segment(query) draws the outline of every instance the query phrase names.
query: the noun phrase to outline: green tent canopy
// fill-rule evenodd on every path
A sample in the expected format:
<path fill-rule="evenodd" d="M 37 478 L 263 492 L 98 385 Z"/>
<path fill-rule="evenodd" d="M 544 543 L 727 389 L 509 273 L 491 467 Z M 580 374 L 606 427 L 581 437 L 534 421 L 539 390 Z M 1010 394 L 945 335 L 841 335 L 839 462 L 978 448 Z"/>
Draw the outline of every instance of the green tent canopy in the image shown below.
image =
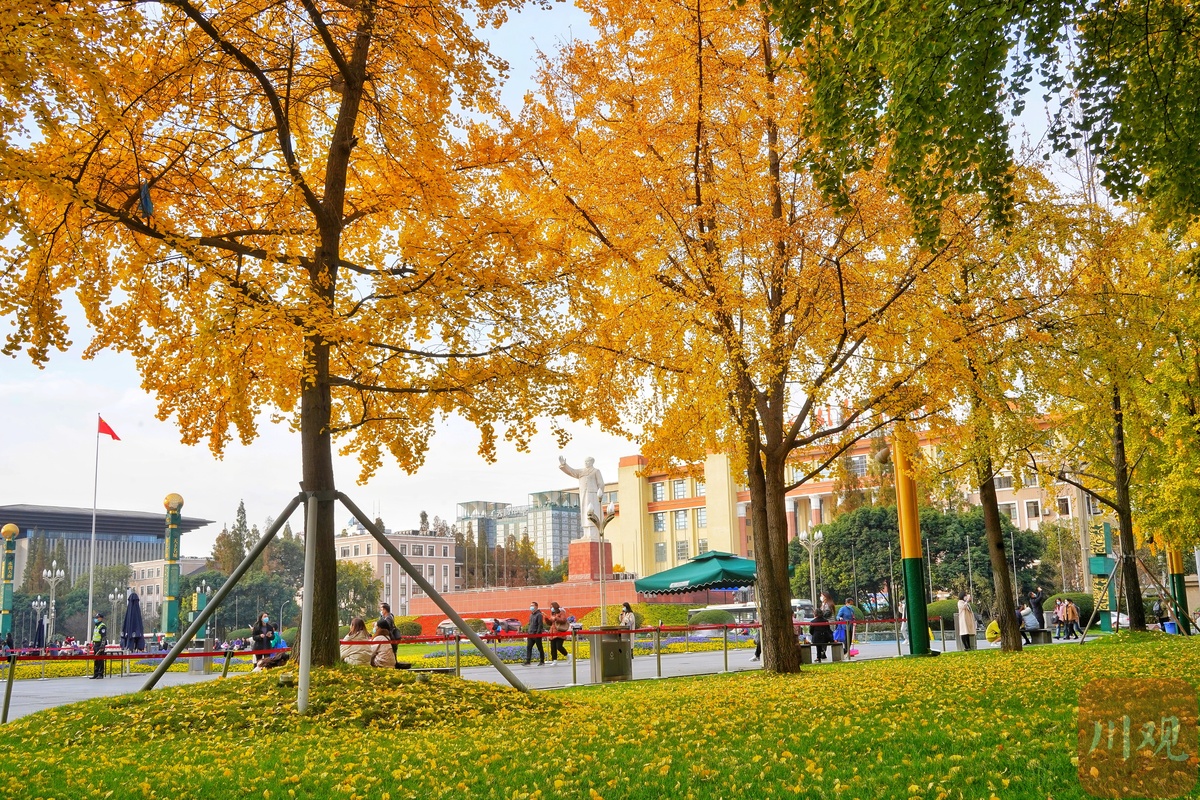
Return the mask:
<path fill-rule="evenodd" d="M 675 568 L 635 581 L 635 590 L 644 594 L 678 594 L 696 591 L 736 589 L 754 585 L 756 581 L 756 561 L 729 553 L 716 551 L 708 551 Z"/>

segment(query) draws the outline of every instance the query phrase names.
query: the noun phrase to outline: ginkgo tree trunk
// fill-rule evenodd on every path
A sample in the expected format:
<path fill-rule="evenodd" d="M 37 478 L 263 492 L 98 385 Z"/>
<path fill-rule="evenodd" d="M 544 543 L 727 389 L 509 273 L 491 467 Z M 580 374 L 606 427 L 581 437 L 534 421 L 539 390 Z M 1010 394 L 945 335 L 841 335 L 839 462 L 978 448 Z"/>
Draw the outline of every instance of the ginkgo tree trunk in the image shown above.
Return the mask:
<path fill-rule="evenodd" d="M 409 471 L 420 466 L 435 420 L 455 412 L 478 424 L 483 456 L 491 457 L 497 434 L 526 442 L 538 413 L 556 411 L 548 353 L 537 334 L 554 304 L 553 285 L 521 251 L 533 221 L 511 206 L 512 193 L 496 175 L 496 149 L 476 121 L 493 110 L 500 64 L 471 27 L 501 21 L 517 0 L 405 4 L 382 0 L 164 0 L 143 3 L 33 0 L 0 9 L 0 184 L 3 192 L 0 314 L 14 322 L 3 351 L 26 351 L 39 364 L 70 342 L 64 297 L 73 293 L 95 331 L 88 353 L 109 347 L 131 352 L 162 418 L 174 417 L 187 443 L 205 439 L 218 455 L 234 433 L 244 442 L 252 440 L 265 413 L 284 418 L 299 432 L 301 486 L 319 495 L 313 663 L 337 660 L 332 447 L 339 436 L 369 477 L 388 454 Z M 281 506 L 295 485 L 295 474 L 263 477 L 281 488 Z"/>
<path fill-rule="evenodd" d="M 598 33 L 596 42 L 571 41 L 543 63 L 538 88 L 516 126 L 525 154 L 512 168 L 544 220 L 544 257 L 573 268 L 570 329 L 581 409 L 612 429 L 643 435 L 646 454 L 659 463 L 699 463 L 709 451 L 730 452 L 746 476 L 766 669 L 793 672 L 800 664 L 790 605 L 786 493 L 826 469 L 856 440 L 921 405 L 920 397 L 904 388 L 924 357 L 909 350 L 902 331 L 915 326 L 943 264 L 940 254 L 915 245 L 906 208 L 870 173 L 855 174 L 849 210 L 838 214 L 807 172 L 793 169 L 806 145 L 799 133 L 799 109 L 807 102 L 765 9 L 716 0 L 690 2 L 590 0 L 582 4 Z"/>

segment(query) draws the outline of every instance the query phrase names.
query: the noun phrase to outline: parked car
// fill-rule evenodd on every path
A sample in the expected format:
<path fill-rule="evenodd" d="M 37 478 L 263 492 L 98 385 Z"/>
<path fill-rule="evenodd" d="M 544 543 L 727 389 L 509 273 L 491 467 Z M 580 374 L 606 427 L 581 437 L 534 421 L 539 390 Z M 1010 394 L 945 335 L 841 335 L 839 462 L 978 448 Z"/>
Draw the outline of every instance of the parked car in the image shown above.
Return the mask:
<path fill-rule="evenodd" d="M 500 632 L 519 632 L 521 629 L 521 624 L 519 620 L 515 618 L 481 618 L 487 628 L 487 632 L 491 633 L 495 632 L 497 623 L 499 623 L 499 628 Z"/>
<path fill-rule="evenodd" d="M 451 637 L 460 632 L 452 620 L 447 619 L 439 623 L 436 629 L 437 636 Z M 458 638 L 464 638 L 460 633 Z"/>

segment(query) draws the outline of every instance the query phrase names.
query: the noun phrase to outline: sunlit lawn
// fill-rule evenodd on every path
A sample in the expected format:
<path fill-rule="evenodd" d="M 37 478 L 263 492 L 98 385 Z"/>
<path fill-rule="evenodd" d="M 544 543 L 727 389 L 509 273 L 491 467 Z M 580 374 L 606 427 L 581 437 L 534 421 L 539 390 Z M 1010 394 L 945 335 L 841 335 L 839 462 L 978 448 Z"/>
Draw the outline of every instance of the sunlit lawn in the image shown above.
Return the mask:
<path fill-rule="evenodd" d="M 792 677 L 750 673 L 641 682 L 522 695 L 506 688 L 437 676 L 425 684 L 400 671 L 337 668 L 314 673 L 313 716 L 301 719 L 294 712 L 295 689 L 279 686 L 274 672 L 66 707 L 22 718 L 0 732 L 0 781 L 23 797 L 471 798 L 792 798 L 1072 798 L 1085 796 L 1075 776 L 1077 690 L 1094 677 L 1182 677 L 1194 684 L 1200 679 L 1200 640 L 1148 635 L 1132 640 L 1125 634 L 1088 646 L 1041 647 L 1014 656 L 993 651 L 823 666 Z"/>

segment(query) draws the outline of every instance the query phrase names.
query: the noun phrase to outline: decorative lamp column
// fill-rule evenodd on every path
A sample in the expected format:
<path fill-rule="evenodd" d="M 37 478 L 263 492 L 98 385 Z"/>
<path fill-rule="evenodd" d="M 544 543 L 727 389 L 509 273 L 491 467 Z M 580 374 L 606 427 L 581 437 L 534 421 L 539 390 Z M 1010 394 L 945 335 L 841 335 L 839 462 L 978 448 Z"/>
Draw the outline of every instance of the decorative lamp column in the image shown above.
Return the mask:
<path fill-rule="evenodd" d="M 164 505 L 167 511 L 165 538 L 164 596 L 164 604 L 161 621 L 161 628 L 166 638 L 170 639 L 178 635 L 180 606 L 179 598 L 180 578 L 179 557 L 180 559 L 181 511 L 185 501 L 179 494 L 171 493 L 164 500 Z"/>
<path fill-rule="evenodd" d="M 196 617 L 205 609 L 211 590 L 206 581 L 202 580 L 195 590 L 193 607 Z M 208 629 L 208 622 L 197 633 L 197 639 L 203 640 L 207 639 Z"/>
<path fill-rule="evenodd" d="M 1182 551 L 1174 548 L 1167 548 L 1168 586 L 1174 603 L 1174 611 L 1183 629 L 1180 633 L 1190 633 L 1189 612 L 1186 595 L 1183 556 Z"/>
<path fill-rule="evenodd" d="M 1112 551 L 1112 528 L 1109 522 L 1094 522 L 1089 529 L 1089 546 L 1091 554 L 1089 561 L 1089 569 L 1092 579 L 1091 589 L 1102 632 L 1111 632 L 1113 628 L 1111 613 L 1118 605 L 1116 590 L 1117 579 L 1108 580 L 1117 562 L 1110 555 Z"/>
<path fill-rule="evenodd" d="M 0 531 L 3 537 L 3 587 L 0 599 L 0 640 L 6 638 L 13 630 L 13 589 L 15 554 L 15 541 L 19 531 L 18 526 L 12 523 L 4 524 Z"/>
<path fill-rule="evenodd" d="M 928 616 L 925 602 L 926 592 L 917 502 L 916 484 L 913 476 L 911 462 L 903 446 L 893 438 L 892 453 L 895 464 L 895 480 L 903 577 L 907 601 L 907 624 L 911 655 L 930 655 Z"/>

